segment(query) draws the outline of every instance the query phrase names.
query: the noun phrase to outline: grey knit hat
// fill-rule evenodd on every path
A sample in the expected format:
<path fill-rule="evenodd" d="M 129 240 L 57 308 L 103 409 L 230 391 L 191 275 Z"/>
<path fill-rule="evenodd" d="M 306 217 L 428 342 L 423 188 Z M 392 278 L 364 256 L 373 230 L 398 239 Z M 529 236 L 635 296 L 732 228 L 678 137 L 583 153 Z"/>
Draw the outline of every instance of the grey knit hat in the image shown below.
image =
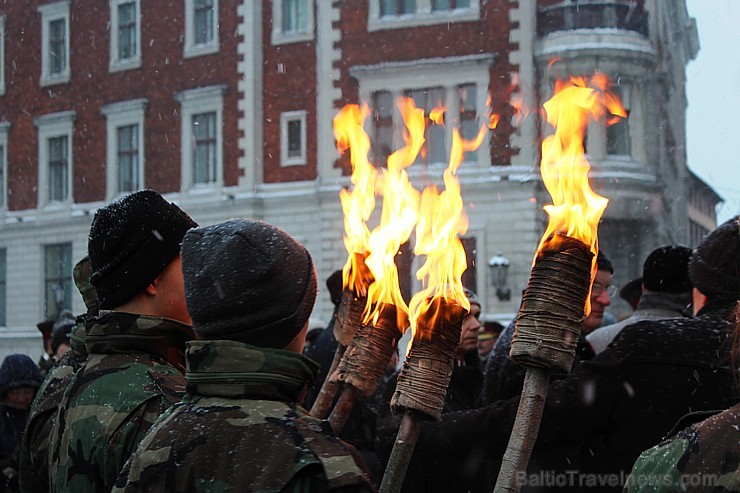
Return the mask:
<path fill-rule="evenodd" d="M 300 332 L 311 314 L 316 299 L 317 287 L 316 275 L 312 259 L 307 249 L 281 229 L 261 221 L 244 219 L 233 219 L 216 225 L 192 229 L 186 233 L 181 247 L 186 301 L 193 323 L 193 330 L 203 339 L 224 339 L 240 341 L 257 346 L 282 349 Z"/>
<path fill-rule="evenodd" d="M 740 216 L 736 216 L 718 227 L 705 237 L 696 248 L 689 263 L 689 275 L 693 286 L 709 297 L 730 300 L 740 299 Z"/>

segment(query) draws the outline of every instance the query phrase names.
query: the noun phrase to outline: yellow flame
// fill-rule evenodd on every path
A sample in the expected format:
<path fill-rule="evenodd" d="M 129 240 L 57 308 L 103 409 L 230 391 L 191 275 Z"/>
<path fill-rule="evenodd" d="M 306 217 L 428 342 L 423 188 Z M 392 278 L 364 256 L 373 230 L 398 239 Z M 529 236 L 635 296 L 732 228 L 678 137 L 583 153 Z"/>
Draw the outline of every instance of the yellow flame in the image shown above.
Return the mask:
<path fill-rule="evenodd" d="M 370 255 L 364 260 L 376 281 L 370 285 L 365 313 L 365 322 L 373 320 L 379 315 L 380 303 L 389 303 L 396 306 L 398 314 L 405 318 L 408 308 L 401 295 L 395 257 L 401 245 L 408 240 L 417 222 L 419 203 L 419 193 L 410 183 L 405 169 L 414 162 L 424 142 L 425 120 L 423 109 L 416 108 L 412 98 L 403 98 L 397 103 L 406 128 L 404 135 L 405 147 L 397 150 L 388 157 L 387 166 L 378 182 L 378 188 L 383 197 L 382 212 L 379 226 L 372 230 L 369 239 Z"/>
<path fill-rule="evenodd" d="M 596 256 L 598 252 L 597 226 L 609 200 L 597 194 L 591 189 L 588 180 L 590 165 L 585 156 L 583 141 L 589 119 L 599 120 L 608 113 L 625 117 L 625 112 L 617 98 L 606 92 L 608 81 L 601 73 L 591 78 L 591 88 L 585 79 L 572 77 L 569 81 L 560 81 L 556 83 L 554 96 L 544 104 L 547 121 L 555 128 L 555 132 L 542 141 L 541 173 L 543 181 L 552 198 L 552 204 L 544 207 L 549 217 L 549 223 L 538 247 L 538 252 L 548 248 L 557 248 L 555 233 L 579 240 L 589 247 L 594 256 L 592 264 L 592 282 L 596 269 Z M 586 313 L 590 313 L 590 302 L 587 297 Z"/>
<path fill-rule="evenodd" d="M 444 125 L 444 114 L 447 108 L 443 106 L 437 106 L 430 111 L 429 116 L 430 120 L 434 123 L 438 125 Z"/>
<path fill-rule="evenodd" d="M 367 271 L 359 262 L 367 255 L 370 232 L 366 224 L 375 207 L 375 184 L 377 171 L 367 158 L 370 147 L 370 141 L 362 126 L 369 113 L 368 105 L 346 105 L 335 117 L 333 123 L 337 147 L 341 153 L 349 148 L 352 167 L 351 181 L 353 185 L 352 191 L 346 189 L 340 190 L 340 198 L 344 216 L 344 244 L 349 256 L 343 268 L 343 287 L 349 288 L 362 295 L 366 294 L 369 281 Z"/>
<path fill-rule="evenodd" d="M 458 130 L 454 128 L 449 164 L 443 175 L 445 190 L 439 194 L 435 186 L 426 188 L 422 194 L 419 218 L 416 230 L 416 243 L 414 251 L 416 255 L 425 255 L 426 259 L 416 274 L 417 279 L 421 280 L 425 288 L 413 296 L 409 305 L 409 318 L 412 331 L 417 332 L 417 320 L 430 309 L 435 298 L 444 298 L 455 302 L 469 310 L 471 305 L 465 294 L 461 279 L 467 267 L 466 255 L 459 237 L 467 231 L 468 223 L 456 173 L 463 159 L 464 153 L 477 149 L 485 137 L 487 125 L 483 125 L 475 139 L 468 141 L 461 138 Z"/>

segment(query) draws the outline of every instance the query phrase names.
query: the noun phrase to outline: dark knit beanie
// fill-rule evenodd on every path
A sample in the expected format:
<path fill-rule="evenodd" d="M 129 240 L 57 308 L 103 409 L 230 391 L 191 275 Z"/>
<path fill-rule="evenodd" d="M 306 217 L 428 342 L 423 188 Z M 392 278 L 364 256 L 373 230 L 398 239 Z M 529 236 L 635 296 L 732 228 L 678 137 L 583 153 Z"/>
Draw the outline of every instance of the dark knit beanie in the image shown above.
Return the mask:
<path fill-rule="evenodd" d="M 689 264 L 689 275 L 693 286 L 697 288 L 704 294 L 711 298 L 718 298 L 732 300 L 740 299 L 740 216 L 736 216 L 718 227 L 706 236 L 695 249 Z"/>
<path fill-rule="evenodd" d="M 191 230 L 184 237 L 181 250 L 187 307 L 192 319 L 194 331 L 203 339 L 223 339 L 234 340 L 257 346 L 283 349 L 300 332 L 311 314 L 316 299 L 317 283 L 313 261 L 308 251 L 284 231 L 261 221 L 244 219 L 233 219 L 222 223 Z"/>
<path fill-rule="evenodd" d="M 337 307 L 341 303 L 343 287 L 343 275 L 342 270 L 336 270 L 328 277 L 326 281 L 326 285 L 330 295 L 331 302 Z"/>
<path fill-rule="evenodd" d="M 688 272 L 688 266 L 692 251 L 687 247 L 675 245 L 671 245 L 658 248 L 649 254 L 643 265 L 643 284 L 646 290 L 655 292 L 682 293 L 691 291 L 692 287 Z"/>
<path fill-rule="evenodd" d="M 124 197 L 97 211 L 92 223 L 88 240 L 88 251 L 92 269 L 90 283 L 95 287 L 99 301 L 100 309 L 112 309 L 126 302 L 149 285 L 179 253 L 180 244 L 186 231 L 198 225 L 190 217 L 174 204 L 168 202 L 158 193 L 151 190 L 143 190 Z"/>
<path fill-rule="evenodd" d="M 613 274 L 614 272 L 613 266 L 610 260 L 602 250 L 599 250 L 597 256 L 597 270 L 606 270 Z"/>

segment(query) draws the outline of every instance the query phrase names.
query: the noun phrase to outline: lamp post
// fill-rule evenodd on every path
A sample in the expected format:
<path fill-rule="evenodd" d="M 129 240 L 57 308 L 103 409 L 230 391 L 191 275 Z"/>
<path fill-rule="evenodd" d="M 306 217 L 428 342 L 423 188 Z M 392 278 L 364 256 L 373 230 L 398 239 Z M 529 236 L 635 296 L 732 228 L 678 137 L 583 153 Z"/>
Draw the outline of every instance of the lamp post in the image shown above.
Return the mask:
<path fill-rule="evenodd" d="M 506 285 L 508 270 L 511 262 L 499 252 L 487 261 L 490 269 L 492 285 L 496 288 L 496 296 L 501 301 L 509 301 L 511 296 L 511 290 Z"/>

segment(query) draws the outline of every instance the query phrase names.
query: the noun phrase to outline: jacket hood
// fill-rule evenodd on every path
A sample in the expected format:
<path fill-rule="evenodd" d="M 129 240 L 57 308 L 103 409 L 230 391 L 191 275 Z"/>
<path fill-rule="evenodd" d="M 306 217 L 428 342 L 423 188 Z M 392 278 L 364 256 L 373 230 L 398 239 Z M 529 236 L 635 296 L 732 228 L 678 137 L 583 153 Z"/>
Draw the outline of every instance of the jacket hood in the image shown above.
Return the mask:
<path fill-rule="evenodd" d="M 11 354 L 5 358 L 0 369 L 0 398 L 4 397 L 5 393 L 9 390 L 24 386 L 29 386 L 37 388 L 41 385 L 43 378 L 38 367 L 30 357 L 24 354 Z"/>

